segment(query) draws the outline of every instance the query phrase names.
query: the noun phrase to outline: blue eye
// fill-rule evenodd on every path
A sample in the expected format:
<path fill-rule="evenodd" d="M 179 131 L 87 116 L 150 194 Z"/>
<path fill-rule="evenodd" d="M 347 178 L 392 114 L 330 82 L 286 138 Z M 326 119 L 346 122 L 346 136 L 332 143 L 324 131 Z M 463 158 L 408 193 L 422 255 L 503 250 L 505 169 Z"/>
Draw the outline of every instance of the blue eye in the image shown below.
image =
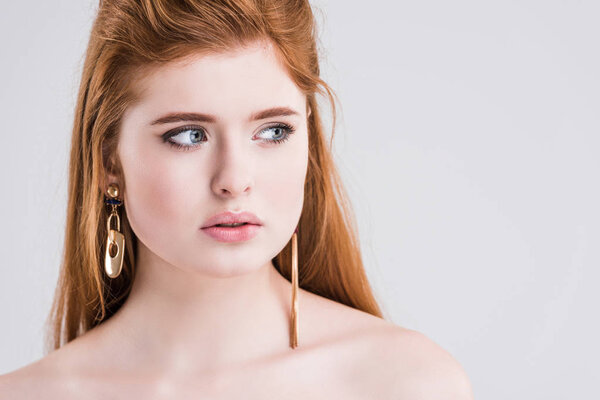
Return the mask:
<path fill-rule="evenodd" d="M 207 141 L 201 139 L 206 136 L 204 129 L 193 126 L 184 126 L 168 132 L 163 135 L 163 141 L 180 150 L 187 151 L 201 146 L 201 143 Z M 280 144 L 288 140 L 291 134 L 293 134 L 295 130 L 292 126 L 284 123 L 278 123 L 278 124 L 265 128 L 261 132 L 274 131 L 274 139 L 266 139 L 265 142 L 276 144 Z M 184 139 L 184 142 L 173 140 L 174 137 L 180 137 Z"/>
<path fill-rule="evenodd" d="M 280 123 L 279 124 L 269 127 L 260 132 L 263 132 L 271 130 L 275 132 L 276 139 L 268 140 L 266 141 L 271 142 L 275 144 L 281 144 L 289 139 L 290 135 L 294 133 L 294 128 L 288 124 Z"/>
<path fill-rule="evenodd" d="M 173 146 L 179 149 L 188 150 L 198 147 L 203 140 L 200 138 L 206 135 L 203 129 L 191 126 L 185 126 L 168 132 L 163 136 L 163 141 L 168 143 Z M 186 144 L 187 140 L 183 143 L 170 139 L 179 136 L 190 140 L 190 144 Z"/>

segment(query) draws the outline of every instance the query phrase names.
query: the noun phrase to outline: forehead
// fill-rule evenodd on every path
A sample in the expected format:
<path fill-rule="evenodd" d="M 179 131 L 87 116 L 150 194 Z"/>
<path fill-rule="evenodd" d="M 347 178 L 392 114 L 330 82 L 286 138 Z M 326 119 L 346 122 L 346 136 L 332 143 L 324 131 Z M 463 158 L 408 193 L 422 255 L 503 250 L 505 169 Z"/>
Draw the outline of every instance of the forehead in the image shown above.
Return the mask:
<path fill-rule="evenodd" d="M 192 55 L 184 60 L 166 64 L 154 68 L 134 82 L 134 91 L 139 95 L 138 100 L 133 107 L 137 112 L 148 113 L 161 113 L 165 111 L 197 111 L 215 114 L 224 118 L 245 117 L 255 111 L 275 106 L 289 106 L 301 111 L 305 101 L 304 95 L 289 76 L 287 71 L 277 56 L 271 44 L 257 43 L 246 47 L 216 54 L 200 55 Z"/>

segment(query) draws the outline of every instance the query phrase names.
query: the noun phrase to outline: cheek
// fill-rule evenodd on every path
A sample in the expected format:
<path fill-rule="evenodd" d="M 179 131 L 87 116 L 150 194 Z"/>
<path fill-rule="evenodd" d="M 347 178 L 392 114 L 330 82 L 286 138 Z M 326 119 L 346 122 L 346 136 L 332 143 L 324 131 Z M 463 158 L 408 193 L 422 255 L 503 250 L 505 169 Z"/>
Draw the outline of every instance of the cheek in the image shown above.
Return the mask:
<path fill-rule="evenodd" d="M 285 151 L 281 151 L 275 159 L 271 159 L 262 166 L 263 171 L 262 174 L 265 178 L 264 184 L 260 186 L 264 188 L 265 193 L 260 194 L 264 196 L 265 206 L 273 210 L 274 215 L 281 222 L 282 228 L 286 229 L 298 220 L 301 212 L 304 196 L 304 185 L 307 171 L 308 153 L 307 144 L 306 140 L 299 140 Z"/>
<path fill-rule="evenodd" d="M 198 195 L 193 191 L 199 182 L 195 181 L 196 185 L 190 185 L 190 179 L 194 179 L 189 168 L 181 163 L 175 163 L 150 152 L 129 154 L 122 161 L 126 183 L 125 202 L 129 221 L 136 235 L 145 242 L 151 243 L 165 240 L 164 236 L 168 233 L 172 234 L 178 231 L 172 228 L 194 223 L 199 216 L 194 216 L 190 206 Z"/>

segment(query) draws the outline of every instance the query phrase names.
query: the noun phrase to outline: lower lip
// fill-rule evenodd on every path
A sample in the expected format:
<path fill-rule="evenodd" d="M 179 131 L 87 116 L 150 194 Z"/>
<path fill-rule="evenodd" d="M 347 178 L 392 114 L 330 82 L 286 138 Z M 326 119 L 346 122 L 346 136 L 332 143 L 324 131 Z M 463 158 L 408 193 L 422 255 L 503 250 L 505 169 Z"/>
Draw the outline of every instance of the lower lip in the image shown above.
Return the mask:
<path fill-rule="evenodd" d="M 244 241 L 249 240 L 256 236 L 261 226 L 259 225 L 248 224 L 237 227 L 225 227 L 213 226 L 206 228 L 200 228 L 207 234 L 218 241 L 223 242 L 233 242 Z"/>

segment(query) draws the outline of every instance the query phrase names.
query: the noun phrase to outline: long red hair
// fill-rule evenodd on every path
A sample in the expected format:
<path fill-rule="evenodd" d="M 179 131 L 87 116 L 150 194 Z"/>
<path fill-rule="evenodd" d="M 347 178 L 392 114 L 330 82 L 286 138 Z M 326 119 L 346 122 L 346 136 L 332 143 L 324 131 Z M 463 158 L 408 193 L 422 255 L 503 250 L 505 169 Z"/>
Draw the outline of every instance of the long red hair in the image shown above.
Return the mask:
<path fill-rule="evenodd" d="M 126 239 L 123 270 L 117 278 L 111 279 L 104 273 L 103 262 L 107 233 L 106 222 L 109 210 L 105 208 L 103 187 L 106 171 L 114 172 L 123 188 L 125 183 L 116 153 L 119 126 L 124 110 L 137 99 L 130 82 L 150 68 L 191 55 L 223 52 L 259 40 L 271 40 L 290 76 L 307 97 L 307 104 L 311 112 L 308 118 L 309 156 L 303 208 L 298 227 L 298 251 L 299 285 L 306 290 L 382 318 L 382 314 L 364 270 L 354 215 L 332 157 L 331 149 L 335 127 L 336 105 L 335 93 L 320 77 L 315 19 L 308 0 L 102 0 L 89 39 L 76 106 L 70 155 L 67 215 L 63 259 L 53 304 L 47 323 L 46 352 L 57 349 L 111 317 L 127 299 L 135 276 L 135 254 L 137 239 L 129 225 L 125 209 L 121 210 L 121 229 Z M 326 96 L 333 111 L 331 141 L 327 144 L 316 95 Z M 291 240 L 273 260 L 273 264 L 286 279 L 291 280 Z"/>

